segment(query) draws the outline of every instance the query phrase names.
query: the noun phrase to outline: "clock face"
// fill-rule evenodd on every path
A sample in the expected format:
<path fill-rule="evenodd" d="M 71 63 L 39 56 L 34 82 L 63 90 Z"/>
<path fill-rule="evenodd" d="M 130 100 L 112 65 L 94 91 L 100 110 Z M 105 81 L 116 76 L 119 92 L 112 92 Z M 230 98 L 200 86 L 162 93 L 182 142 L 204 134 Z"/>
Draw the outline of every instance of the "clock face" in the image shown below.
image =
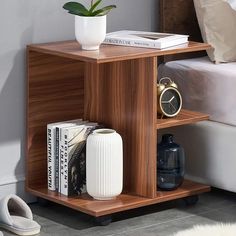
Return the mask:
<path fill-rule="evenodd" d="M 164 90 L 160 98 L 160 104 L 162 112 L 167 116 L 173 116 L 177 115 L 181 108 L 182 104 L 181 96 L 180 95 L 178 91 L 174 88 L 168 88 Z"/>

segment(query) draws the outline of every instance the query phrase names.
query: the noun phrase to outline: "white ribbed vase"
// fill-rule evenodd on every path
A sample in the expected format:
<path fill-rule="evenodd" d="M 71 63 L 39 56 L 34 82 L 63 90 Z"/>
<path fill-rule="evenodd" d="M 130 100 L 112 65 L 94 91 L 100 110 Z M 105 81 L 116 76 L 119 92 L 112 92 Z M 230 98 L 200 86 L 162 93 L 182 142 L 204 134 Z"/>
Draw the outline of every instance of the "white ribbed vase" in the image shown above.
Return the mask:
<path fill-rule="evenodd" d="M 87 191 L 94 199 L 101 200 L 108 200 L 113 199 L 117 196 L 122 192 L 123 184 L 123 148 L 122 139 L 120 135 L 114 130 L 110 129 L 97 129 L 87 138 L 86 151 L 86 175 Z"/>

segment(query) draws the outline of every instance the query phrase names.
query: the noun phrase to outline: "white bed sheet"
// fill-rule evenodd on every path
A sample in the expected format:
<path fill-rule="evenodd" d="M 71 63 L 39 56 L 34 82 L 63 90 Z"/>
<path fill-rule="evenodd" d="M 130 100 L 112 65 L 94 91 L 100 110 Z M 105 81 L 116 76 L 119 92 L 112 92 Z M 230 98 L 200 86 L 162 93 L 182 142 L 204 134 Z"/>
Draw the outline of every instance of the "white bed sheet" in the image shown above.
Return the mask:
<path fill-rule="evenodd" d="M 183 98 L 183 107 L 187 109 L 194 110 L 206 113 L 210 115 L 210 120 L 236 126 L 236 62 L 217 64 L 212 63 L 207 57 L 202 57 L 200 58 L 188 59 L 169 62 L 159 66 L 159 72 L 158 70 L 159 79 L 162 77 L 167 76 L 173 79 L 178 85 Z"/>

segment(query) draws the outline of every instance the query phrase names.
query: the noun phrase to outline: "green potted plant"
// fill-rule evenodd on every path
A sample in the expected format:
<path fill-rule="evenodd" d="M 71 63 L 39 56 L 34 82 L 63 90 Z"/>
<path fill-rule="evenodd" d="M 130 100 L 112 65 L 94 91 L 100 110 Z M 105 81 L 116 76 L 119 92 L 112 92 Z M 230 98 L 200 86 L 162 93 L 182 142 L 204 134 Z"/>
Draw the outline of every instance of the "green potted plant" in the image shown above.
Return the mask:
<path fill-rule="evenodd" d="M 99 7 L 103 0 L 91 0 L 90 5 L 88 8 L 80 3 L 76 2 L 68 2 L 62 7 L 66 10 L 71 14 L 75 15 L 75 31 L 76 39 L 81 45 L 83 50 L 98 50 L 100 45 L 104 41 L 106 34 L 106 16 L 112 9 L 117 7 L 114 5 L 110 5 L 100 8 Z"/>

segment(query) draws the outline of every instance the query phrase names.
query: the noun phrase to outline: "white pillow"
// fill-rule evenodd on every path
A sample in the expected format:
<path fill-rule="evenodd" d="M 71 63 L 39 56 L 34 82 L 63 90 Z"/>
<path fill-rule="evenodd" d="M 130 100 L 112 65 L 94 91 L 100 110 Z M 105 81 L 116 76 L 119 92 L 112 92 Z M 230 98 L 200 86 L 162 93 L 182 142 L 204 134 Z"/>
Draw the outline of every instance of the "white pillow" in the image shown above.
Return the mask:
<path fill-rule="evenodd" d="M 236 12 L 236 0 L 224 0 L 226 1 L 230 4 L 231 8 L 235 10 Z"/>
<path fill-rule="evenodd" d="M 208 55 L 212 61 L 215 61 L 216 63 L 225 62 L 229 62 L 236 61 L 236 11 L 231 8 L 229 4 L 224 0 L 194 0 L 194 3 L 197 16 L 202 35 L 204 42 L 210 43 L 213 48 L 207 51 Z"/>

